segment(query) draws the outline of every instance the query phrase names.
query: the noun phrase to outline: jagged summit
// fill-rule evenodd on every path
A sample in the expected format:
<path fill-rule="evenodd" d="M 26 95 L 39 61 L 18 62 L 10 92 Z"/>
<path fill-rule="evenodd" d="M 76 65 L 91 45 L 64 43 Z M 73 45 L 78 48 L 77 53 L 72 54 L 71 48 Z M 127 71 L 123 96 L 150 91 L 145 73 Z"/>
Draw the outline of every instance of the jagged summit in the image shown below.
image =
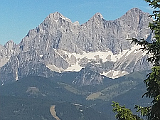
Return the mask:
<path fill-rule="evenodd" d="M 8 45 L 9 44 L 15 44 L 13 40 L 9 40 L 4 46 Z"/>
<path fill-rule="evenodd" d="M 134 17 L 136 20 L 137 15 L 138 16 L 146 15 L 148 18 L 149 14 L 150 13 L 146 13 L 141 10 L 138 8 L 133 8 L 131 9 L 124 14 L 121 18 L 128 16 L 130 17 Z"/>
<path fill-rule="evenodd" d="M 62 19 L 66 21 L 70 22 L 72 21 L 68 18 L 64 16 L 60 13 L 58 12 L 54 12 L 56 13 L 52 13 L 48 15 L 50 16 L 46 17 L 53 20 L 57 20 L 58 21 L 60 19 Z"/>
<path fill-rule="evenodd" d="M 99 13 L 94 14 L 94 16 L 89 19 L 91 20 L 102 20 L 103 18 L 102 14 L 98 12 Z"/>
<path fill-rule="evenodd" d="M 128 13 L 131 12 L 142 13 L 143 11 L 141 9 L 137 8 L 133 8 L 129 10 Z"/>
<path fill-rule="evenodd" d="M 55 12 L 50 14 L 49 15 L 46 19 L 48 19 L 52 21 L 54 20 L 54 21 L 58 22 L 60 19 L 63 20 L 67 21 L 72 23 L 72 21 L 68 18 L 63 15 L 59 12 Z M 94 14 L 91 18 L 91 19 L 95 19 L 102 20 L 103 19 L 103 15 L 100 13 L 98 12 Z M 79 23 L 80 22 L 76 21 L 72 24 L 77 25 L 79 25 Z"/>
<path fill-rule="evenodd" d="M 7 42 L 4 46 L 6 48 L 10 50 L 11 50 L 16 47 L 16 42 L 15 44 L 13 40 L 11 40 Z"/>
<path fill-rule="evenodd" d="M 97 18 L 101 18 L 102 19 L 103 18 L 102 14 L 98 12 L 99 13 L 96 13 L 93 17 Z"/>
<path fill-rule="evenodd" d="M 81 24 L 77 21 L 76 20 L 73 24 L 76 26 L 80 25 Z"/>

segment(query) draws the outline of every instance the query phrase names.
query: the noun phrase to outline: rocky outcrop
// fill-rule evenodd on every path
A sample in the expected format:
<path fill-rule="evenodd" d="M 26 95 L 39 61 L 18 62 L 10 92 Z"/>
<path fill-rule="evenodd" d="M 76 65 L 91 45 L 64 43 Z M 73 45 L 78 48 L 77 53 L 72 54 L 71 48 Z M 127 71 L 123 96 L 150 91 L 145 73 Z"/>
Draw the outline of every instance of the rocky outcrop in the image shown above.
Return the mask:
<path fill-rule="evenodd" d="M 143 12 L 137 8 L 133 8 L 124 15 L 116 20 L 110 21 L 106 21 L 100 13 L 97 13 L 90 19 L 85 23 L 81 25 L 78 22 L 72 23 L 71 20 L 65 17 L 61 14 L 57 12 L 49 15 L 39 26 L 34 29 L 30 30 L 26 36 L 22 40 L 18 45 L 10 41 L 3 46 L 0 46 L 0 79 L 3 83 L 17 80 L 22 77 L 30 74 L 37 75 L 45 76 L 49 76 L 47 72 L 55 71 L 60 73 L 66 71 L 81 71 L 81 77 L 76 79 L 79 83 L 87 85 L 91 83 L 102 83 L 102 75 L 110 77 L 114 76 L 115 74 L 109 74 L 115 71 L 120 71 L 116 75 L 118 77 L 122 75 L 136 71 L 150 69 L 149 64 L 145 61 L 146 59 L 145 53 L 137 50 L 137 48 L 125 39 L 135 37 L 139 39 L 142 38 L 148 39 L 152 38 L 151 36 L 151 32 L 148 27 L 148 23 L 153 20 L 147 16 L 150 14 Z M 88 63 L 92 63 L 95 68 L 99 69 L 98 72 L 94 73 L 90 76 L 95 79 L 88 79 L 90 68 L 86 67 Z M 82 75 L 84 79 L 82 81 Z M 85 68 L 82 70 L 80 69 Z"/>
<path fill-rule="evenodd" d="M 12 41 L 8 41 L 4 46 L 0 45 L 0 68 L 6 64 L 9 60 L 12 55 L 16 53 L 15 52 L 16 44 Z"/>

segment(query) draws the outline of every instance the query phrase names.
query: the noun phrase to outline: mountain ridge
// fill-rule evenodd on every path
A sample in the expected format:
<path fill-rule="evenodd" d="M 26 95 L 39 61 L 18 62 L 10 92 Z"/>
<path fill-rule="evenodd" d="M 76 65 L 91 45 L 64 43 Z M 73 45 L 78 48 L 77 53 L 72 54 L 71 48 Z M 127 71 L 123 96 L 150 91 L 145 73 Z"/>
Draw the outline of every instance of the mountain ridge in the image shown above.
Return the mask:
<path fill-rule="evenodd" d="M 85 67 L 91 63 L 94 67 L 98 69 L 99 73 L 93 75 L 98 75 L 94 81 L 102 82 L 101 77 L 97 77 L 102 74 L 108 77 L 114 78 L 117 77 L 122 76 L 131 72 L 139 70 L 145 70 L 150 69 L 150 65 L 145 61 L 147 58 L 143 52 L 136 49 L 140 49 L 131 44 L 129 41 L 125 40 L 127 36 L 146 39 L 151 35 L 151 31 L 145 27 L 148 27 L 148 23 L 153 20 L 147 16 L 150 14 L 142 12 L 139 8 L 133 8 L 127 12 L 121 17 L 115 20 L 111 21 L 106 21 L 100 13 L 97 13 L 85 23 L 80 25 L 77 21 L 77 23 L 72 23 L 71 20 L 63 16 L 61 13 L 57 12 L 51 14 L 39 25 L 34 29 L 29 30 L 28 34 L 24 37 L 20 43 L 16 45 L 11 42 L 6 43 L 6 46 L 1 46 L 1 50 L 0 73 L 0 79 L 3 83 L 18 80 L 18 79 L 31 74 L 40 75 L 45 77 L 49 77 L 52 72 L 78 71 Z M 113 66 L 108 68 L 109 65 L 108 62 L 112 62 Z M 87 74 L 83 73 L 84 78 L 88 79 Z M 88 84 L 92 83 L 92 78 Z"/>

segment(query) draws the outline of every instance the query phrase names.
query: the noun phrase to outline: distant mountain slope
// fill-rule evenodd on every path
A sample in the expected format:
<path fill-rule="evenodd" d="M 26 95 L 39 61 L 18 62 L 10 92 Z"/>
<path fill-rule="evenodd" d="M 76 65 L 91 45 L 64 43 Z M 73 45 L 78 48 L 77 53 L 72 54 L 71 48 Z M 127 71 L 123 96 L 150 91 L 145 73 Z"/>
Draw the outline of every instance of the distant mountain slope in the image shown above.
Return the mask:
<path fill-rule="evenodd" d="M 106 21 L 100 13 L 97 13 L 85 23 L 81 25 L 77 24 L 79 22 L 73 23 L 68 19 L 61 14 L 57 12 L 49 15 L 39 26 L 34 29 L 30 30 L 26 36 L 22 40 L 17 46 L 11 40 L 3 46 L 0 46 L 0 79 L 3 84 L 20 79 L 28 75 L 35 75 L 47 77 L 54 76 L 54 72 L 75 71 L 79 71 L 83 68 L 87 67 L 88 63 L 93 65 L 91 66 L 98 69 L 96 69 L 98 76 L 103 75 L 112 78 L 117 78 L 124 75 L 135 71 L 146 70 L 150 69 L 150 65 L 146 61 L 147 57 L 144 52 L 137 50 L 141 47 L 131 45 L 130 41 L 127 41 L 126 38 L 130 37 L 130 38 L 134 37 L 138 38 L 151 39 L 152 35 L 148 25 L 152 20 L 149 16 L 149 14 L 143 12 L 137 8 L 133 8 L 124 15 L 116 20 L 110 21 Z M 94 83 L 92 81 L 97 81 L 96 84 L 102 83 L 101 77 L 97 77 L 93 80 L 91 77 L 88 84 Z M 84 85 L 86 83 L 80 82 Z"/>
<path fill-rule="evenodd" d="M 4 85 L 0 87 L 0 95 L 7 96 L 12 96 L 23 97 L 32 98 L 47 99 L 51 99 L 55 101 L 65 101 L 72 102 L 84 101 L 85 99 L 85 97 L 78 95 L 75 94 L 67 90 L 62 86 L 58 84 L 58 83 L 53 80 L 47 78 L 36 76 L 29 76 L 13 83 Z"/>
<path fill-rule="evenodd" d="M 89 119 L 102 120 L 114 120 L 114 115 L 112 111 L 111 105 L 111 101 L 115 101 L 119 102 L 123 105 L 132 109 L 135 104 L 140 105 L 144 105 L 148 104 L 148 100 L 144 98 L 143 100 L 141 97 L 145 92 L 145 85 L 142 80 L 145 79 L 146 71 L 141 72 L 136 72 L 113 80 L 108 78 L 103 78 L 103 84 L 93 85 L 85 85 L 73 84 L 72 82 L 75 78 L 73 73 L 68 74 L 63 72 L 59 78 L 50 78 L 50 79 L 42 77 L 34 76 L 29 76 L 22 79 L 18 81 L 0 86 L 0 118 L 8 120 L 12 117 L 16 120 L 25 119 L 30 119 L 31 117 L 36 118 L 33 120 L 40 119 L 45 119 L 50 120 L 51 116 L 50 109 L 51 106 L 55 105 L 56 114 L 58 118 L 63 120 L 80 119 L 91 120 Z"/>
<path fill-rule="evenodd" d="M 18 120 L 22 120 L 22 119 L 26 120 L 30 119 L 39 120 L 55 120 L 53 116 L 52 116 L 50 112 L 51 106 L 55 105 L 55 111 L 57 116 L 62 120 L 91 120 L 89 119 L 98 120 L 96 119 L 106 120 L 107 116 L 93 109 L 93 108 L 82 105 L 82 103 L 87 104 L 87 103 L 84 96 L 80 94 L 74 93 L 58 82 L 58 84 L 53 80 L 41 77 L 35 76 L 31 76 L 22 79 L 18 81 L 11 84 L 8 84 L 0 87 L 0 99 L 1 97 L 0 104 L 0 118 L 4 120 L 11 120 L 9 119 Z"/>
<path fill-rule="evenodd" d="M 25 98 L 10 96 L 0 96 L 1 97 L 0 104 L 0 119 L 3 120 L 35 120 L 55 120 L 50 113 L 49 109 L 52 104 L 56 104 L 52 101 L 48 100 Z"/>
<path fill-rule="evenodd" d="M 98 112 L 91 108 L 77 104 L 73 104 L 66 102 L 64 102 L 60 103 L 49 100 L 38 99 L 28 98 L 26 99 L 17 97 L 5 96 L 0 96 L 1 97 L 0 106 L 0 119 L 3 120 L 45 120 L 57 120 L 52 115 L 50 111 L 51 106 L 54 105 L 55 105 L 55 110 L 58 117 L 59 115 L 60 120 L 102 120 L 107 120 L 107 116 L 106 116 L 103 114 Z"/>

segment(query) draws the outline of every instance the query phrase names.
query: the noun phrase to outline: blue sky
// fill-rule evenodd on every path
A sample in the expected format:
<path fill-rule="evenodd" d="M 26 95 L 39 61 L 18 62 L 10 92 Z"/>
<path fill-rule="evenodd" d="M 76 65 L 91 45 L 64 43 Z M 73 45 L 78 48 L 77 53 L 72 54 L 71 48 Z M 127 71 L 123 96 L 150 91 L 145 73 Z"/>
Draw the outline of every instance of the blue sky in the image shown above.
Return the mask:
<path fill-rule="evenodd" d="M 113 20 L 120 17 L 124 14 L 129 10 L 136 7 L 139 8 L 145 12 L 153 13 L 152 12 L 152 10 L 144 0 L 0 0 L 0 44 L 4 45 L 7 41 L 12 40 L 18 44 L 22 39 L 27 34 L 30 29 L 34 29 L 36 27 L 51 13 L 53 13 L 57 11 L 64 15 L 65 17 L 69 18 L 72 22 L 79 21 L 81 25 L 82 24 L 92 17 L 95 13 L 100 12 L 106 20 Z"/>

